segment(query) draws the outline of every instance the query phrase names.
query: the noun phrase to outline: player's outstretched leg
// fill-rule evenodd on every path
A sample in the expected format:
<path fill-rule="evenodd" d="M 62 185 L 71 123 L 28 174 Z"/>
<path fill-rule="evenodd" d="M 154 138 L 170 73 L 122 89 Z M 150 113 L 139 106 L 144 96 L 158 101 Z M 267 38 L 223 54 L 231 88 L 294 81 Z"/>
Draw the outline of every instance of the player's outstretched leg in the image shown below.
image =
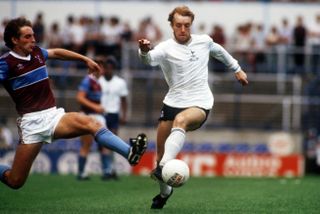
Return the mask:
<path fill-rule="evenodd" d="M 131 165 L 135 165 L 138 164 L 142 156 L 145 152 L 147 148 L 147 144 L 148 144 L 146 135 L 142 133 L 135 138 L 131 138 L 130 141 L 131 148 L 128 156 L 128 160 Z"/>
<path fill-rule="evenodd" d="M 95 135 L 95 139 L 98 144 L 102 146 L 112 150 L 120 154 L 128 160 L 131 165 L 135 165 L 138 164 L 142 156 L 146 150 L 148 144 L 146 135 L 142 133 L 140 134 L 135 138 L 131 138 L 130 141 L 130 145 L 129 145 L 120 138 L 112 133 L 111 131 L 105 128 L 101 128 Z"/>
<path fill-rule="evenodd" d="M 162 167 L 158 165 L 157 166 L 154 170 L 151 171 L 150 177 L 156 181 L 158 181 L 160 188 L 160 193 L 153 198 L 152 201 L 151 209 L 162 209 L 166 203 L 168 199 L 169 199 L 173 192 L 173 188 L 165 183 L 164 182 L 162 176 Z"/>
<path fill-rule="evenodd" d="M 171 190 L 169 194 L 170 195 L 165 196 L 164 197 L 161 193 L 155 196 L 152 200 L 151 210 L 152 209 L 162 209 L 166 203 L 168 199 L 169 199 L 173 192 L 173 188 L 171 186 Z"/>
<path fill-rule="evenodd" d="M 162 173 L 162 167 L 158 165 L 157 166 L 157 167 L 151 171 L 150 177 L 154 180 L 157 181 L 159 181 L 163 182 Z"/>

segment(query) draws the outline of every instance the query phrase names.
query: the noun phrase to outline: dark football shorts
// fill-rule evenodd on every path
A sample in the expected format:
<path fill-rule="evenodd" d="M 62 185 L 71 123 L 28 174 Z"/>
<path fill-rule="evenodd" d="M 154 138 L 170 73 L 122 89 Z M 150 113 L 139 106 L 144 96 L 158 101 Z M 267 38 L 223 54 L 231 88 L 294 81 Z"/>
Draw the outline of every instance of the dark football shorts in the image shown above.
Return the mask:
<path fill-rule="evenodd" d="M 165 104 L 163 104 L 163 106 L 161 110 L 160 116 L 158 120 L 161 121 L 173 121 L 175 119 L 176 115 L 188 108 L 179 108 L 171 107 Z M 210 112 L 210 110 L 202 109 L 204 108 L 196 107 L 205 111 L 206 117 L 204 121 L 197 127 L 194 129 L 193 130 L 200 128 L 204 123 L 207 119 Z"/>
<path fill-rule="evenodd" d="M 119 114 L 117 113 L 106 113 L 108 114 L 104 115 L 106 120 L 106 126 L 110 129 L 118 129 L 119 127 Z"/>

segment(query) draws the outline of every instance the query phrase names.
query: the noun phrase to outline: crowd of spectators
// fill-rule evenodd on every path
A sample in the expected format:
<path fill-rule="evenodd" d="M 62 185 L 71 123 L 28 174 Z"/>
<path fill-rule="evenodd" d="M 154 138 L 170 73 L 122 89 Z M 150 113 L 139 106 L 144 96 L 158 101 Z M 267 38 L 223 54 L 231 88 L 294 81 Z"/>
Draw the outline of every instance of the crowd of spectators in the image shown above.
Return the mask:
<path fill-rule="evenodd" d="M 292 69 L 285 68 L 285 72 L 298 73 L 303 73 L 307 72 L 306 67 L 306 59 L 310 59 L 307 61 L 312 65 L 310 71 L 316 74 L 320 74 L 320 61 L 319 63 L 320 53 L 319 49 L 320 45 L 320 14 L 315 17 L 314 23 L 305 24 L 302 16 L 296 17 L 295 23 L 289 23 L 288 18 L 282 18 L 280 25 L 271 25 L 268 30 L 260 23 L 247 23 L 237 26 L 235 32 L 229 39 L 224 35 L 222 26 L 214 26 L 210 35 L 216 42 L 233 50 L 236 54 L 236 58 L 242 60 L 242 63 L 248 65 L 248 71 L 253 72 L 277 72 L 277 65 L 279 58 L 279 53 L 284 54 L 284 64 L 291 64 L 287 61 L 291 59 Z M 267 66 L 265 64 L 266 60 L 272 61 Z"/>
<path fill-rule="evenodd" d="M 214 41 L 220 44 L 233 53 L 248 72 L 278 72 L 279 53 L 285 53 L 284 63 L 286 67 L 285 72 L 292 73 L 302 73 L 306 72 L 306 64 L 312 65 L 307 69 L 315 74 L 320 74 L 320 14 L 315 17 L 313 23 L 306 24 L 302 16 L 296 17 L 295 23 L 290 23 L 287 18 L 283 18 L 279 24 L 266 27 L 261 23 L 248 22 L 235 27 L 233 35 L 226 35 L 223 26 L 212 23 L 212 26 L 206 26 L 203 22 L 195 26 L 193 31 L 197 33 L 205 33 L 210 35 Z M 33 21 L 33 26 L 35 33 L 37 42 L 42 46 L 49 48 L 62 47 L 93 57 L 97 55 L 114 55 L 121 63 L 121 48 L 124 43 L 129 42 L 134 42 L 143 37 L 147 38 L 154 44 L 163 39 L 162 29 L 154 21 L 151 17 L 146 17 L 141 20 L 137 29 L 132 29 L 129 23 L 123 22 L 120 17 L 115 16 L 107 17 L 103 16 L 95 17 L 84 16 L 76 17 L 70 14 L 66 19 L 64 26 L 57 22 L 51 23 L 47 27 L 42 13 L 38 13 Z M 219 66 L 219 62 L 214 62 L 215 70 L 219 71 L 223 71 L 223 66 Z M 7 20 L 3 20 L 0 29 L 1 37 Z M 5 46 L 2 42 L 1 45 L 3 51 Z M 51 66 L 58 65 L 53 62 Z M 267 64 L 266 61 L 273 62 Z M 291 63 L 292 67 L 288 68 Z"/>
<path fill-rule="evenodd" d="M 48 48 L 55 48 L 60 47 L 68 49 L 93 57 L 100 55 L 114 55 L 120 62 L 121 58 L 121 47 L 124 42 L 128 42 L 135 41 L 139 38 L 145 37 L 156 43 L 162 38 L 162 33 L 159 27 L 154 22 L 151 17 L 145 17 L 139 24 L 139 28 L 137 31 L 133 31 L 129 23 L 122 22 L 120 18 L 115 16 L 107 17 L 101 16 L 94 18 L 87 16 L 76 17 L 72 15 L 66 16 L 66 22 L 64 26 L 57 22 L 51 23 L 49 27 L 45 25 L 44 18 L 42 13 L 38 13 L 33 21 L 33 27 L 34 31 L 37 36 L 36 40 L 39 45 Z M 4 28 L 8 20 L 2 20 L 2 23 L 0 27 L 0 32 L 2 37 Z M 0 45 L 2 52 L 6 51 L 2 38 L 0 38 L 2 42 Z"/>

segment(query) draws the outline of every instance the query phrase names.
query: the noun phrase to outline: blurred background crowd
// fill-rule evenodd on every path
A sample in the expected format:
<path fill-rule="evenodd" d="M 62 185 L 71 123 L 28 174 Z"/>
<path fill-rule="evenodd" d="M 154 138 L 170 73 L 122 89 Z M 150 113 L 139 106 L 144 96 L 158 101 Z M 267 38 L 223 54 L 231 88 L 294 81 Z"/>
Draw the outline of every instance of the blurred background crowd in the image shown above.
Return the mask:
<path fill-rule="evenodd" d="M 233 33 L 229 35 L 225 33 L 224 25 L 212 23 L 211 27 L 203 23 L 198 23 L 194 27 L 193 32 L 201 34 L 204 33 L 210 35 L 214 41 L 233 53 L 247 72 L 260 73 L 274 73 L 281 72 L 299 74 L 304 75 L 308 73 L 318 75 L 320 63 L 320 12 L 314 18 L 313 23 L 305 23 L 303 16 L 297 16 L 295 21 L 291 22 L 284 16 L 280 23 L 273 25 L 266 29 L 263 23 L 249 22 L 242 23 L 234 27 Z M 133 29 L 128 22 L 124 22 L 121 17 L 115 16 L 105 16 L 101 15 L 97 17 L 68 15 L 65 19 L 65 23 L 60 23 L 56 22 L 45 24 L 45 14 L 39 12 L 36 16 L 32 18 L 37 42 L 42 46 L 47 48 L 60 47 L 66 48 L 93 57 L 106 54 L 113 55 L 121 62 L 122 60 L 122 48 L 135 42 L 140 38 L 148 38 L 154 45 L 163 39 L 162 27 L 168 28 L 168 26 L 158 26 L 151 16 L 146 16 L 140 21 L 137 29 Z M 2 37 L 4 28 L 8 20 L 4 18 L 1 22 L 0 32 Z M 223 67 L 216 63 L 215 72 L 225 71 Z M 2 38 L 0 46 L 2 53 L 6 51 Z M 61 65 L 52 63 L 53 67 Z"/>

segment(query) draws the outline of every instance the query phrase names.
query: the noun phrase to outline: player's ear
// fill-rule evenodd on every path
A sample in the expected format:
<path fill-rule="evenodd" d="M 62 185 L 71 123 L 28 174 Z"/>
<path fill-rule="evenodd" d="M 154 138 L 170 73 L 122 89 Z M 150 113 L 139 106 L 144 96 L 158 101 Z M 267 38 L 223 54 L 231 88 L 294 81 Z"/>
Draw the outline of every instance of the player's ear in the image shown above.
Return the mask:
<path fill-rule="evenodd" d="M 12 37 L 11 40 L 14 45 L 17 45 L 18 43 L 18 38 L 14 37 Z"/>

